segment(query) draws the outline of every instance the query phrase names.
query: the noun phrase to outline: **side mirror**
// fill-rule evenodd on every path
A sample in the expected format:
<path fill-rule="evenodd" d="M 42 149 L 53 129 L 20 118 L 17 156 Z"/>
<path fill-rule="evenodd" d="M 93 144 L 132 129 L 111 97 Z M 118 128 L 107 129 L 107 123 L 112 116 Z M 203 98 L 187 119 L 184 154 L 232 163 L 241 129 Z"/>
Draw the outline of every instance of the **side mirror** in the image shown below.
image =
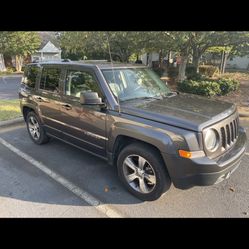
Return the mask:
<path fill-rule="evenodd" d="M 97 92 L 81 92 L 80 95 L 80 103 L 83 105 L 102 105 L 103 103 L 101 98 L 99 97 Z"/>

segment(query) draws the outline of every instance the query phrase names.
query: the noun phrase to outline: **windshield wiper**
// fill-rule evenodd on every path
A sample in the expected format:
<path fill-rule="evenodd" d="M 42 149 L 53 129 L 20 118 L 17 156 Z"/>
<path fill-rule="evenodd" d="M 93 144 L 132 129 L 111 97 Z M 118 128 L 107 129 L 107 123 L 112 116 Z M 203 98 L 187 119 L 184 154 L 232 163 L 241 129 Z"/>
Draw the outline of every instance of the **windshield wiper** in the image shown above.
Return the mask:
<path fill-rule="evenodd" d="M 154 100 L 160 100 L 163 98 L 160 96 L 155 96 L 147 97 L 149 96 L 146 96 L 142 97 L 137 97 L 124 100 L 121 101 L 139 100 L 151 100 L 149 99 Z"/>
<path fill-rule="evenodd" d="M 163 97 L 165 97 L 170 98 L 175 96 L 179 94 L 180 93 L 173 91 L 175 92 L 170 92 L 164 95 L 160 95 Z"/>

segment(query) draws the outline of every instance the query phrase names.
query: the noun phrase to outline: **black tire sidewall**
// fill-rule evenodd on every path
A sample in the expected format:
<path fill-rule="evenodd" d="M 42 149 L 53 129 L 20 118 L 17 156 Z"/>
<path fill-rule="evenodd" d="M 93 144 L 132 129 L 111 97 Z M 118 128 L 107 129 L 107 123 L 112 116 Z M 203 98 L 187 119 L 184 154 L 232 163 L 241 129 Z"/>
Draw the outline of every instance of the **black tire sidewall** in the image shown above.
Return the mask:
<path fill-rule="evenodd" d="M 37 114 L 33 112 L 29 112 L 27 115 L 26 122 L 27 128 L 29 135 L 33 142 L 40 145 L 44 143 L 48 142 L 48 138 L 45 132 L 43 127 L 42 126 L 41 122 Z M 30 133 L 29 129 L 28 122 L 31 116 L 33 116 L 37 121 L 39 125 L 40 135 L 39 139 L 37 140 L 34 139 Z"/>
<path fill-rule="evenodd" d="M 117 164 L 118 174 L 120 179 L 128 190 L 134 195 L 140 199 L 144 201 L 152 201 L 157 199 L 166 191 L 170 188 L 171 182 L 164 163 L 161 158 L 161 157 L 155 149 L 149 146 L 142 144 L 132 144 L 124 148 L 120 153 L 118 157 Z M 140 155 L 146 159 L 150 164 L 152 166 L 156 176 L 156 185 L 152 192 L 145 194 L 138 192 L 131 187 L 126 180 L 123 170 L 123 162 L 127 156 L 128 156 L 133 154 Z"/>

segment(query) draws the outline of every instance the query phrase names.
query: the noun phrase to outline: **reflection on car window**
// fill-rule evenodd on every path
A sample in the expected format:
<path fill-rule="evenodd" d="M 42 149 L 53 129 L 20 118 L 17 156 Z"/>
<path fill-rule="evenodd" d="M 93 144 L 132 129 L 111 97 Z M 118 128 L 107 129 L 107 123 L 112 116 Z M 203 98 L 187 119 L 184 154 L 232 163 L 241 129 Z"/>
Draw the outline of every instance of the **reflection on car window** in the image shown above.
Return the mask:
<path fill-rule="evenodd" d="M 118 97 L 122 101 L 138 98 L 153 97 L 161 96 L 170 92 L 170 90 L 165 83 L 161 81 L 159 77 L 151 70 L 147 68 L 123 68 L 119 69 L 103 69 L 102 71 L 105 78 L 110 88 L 114 95 Z"/>
<path fill-rule="evenodd" d="M 85 92 L 89 91 L 96 92 L 100 93 L 97 83 L 93 75 L 88 72 L 72 70 L 69 70 L 67 73 L 65 88 L 65 94 L 70 96 L 79 97 L 81 92 Z"/>
<path fill-rule="evenodd" d="M 45 68 L 47 67 L 43 68 L 42 73 L 40 84 L 40 89 L 42 89 L 53 92 L 58 92 L 59 88 L 59 81 L 61 70 L 57 68 Z"/>
<path fill-rule="evenodd" d="M 23 83 L 29 87 L 30 88 L 35 88 L 36 79 L 39 71 L 40 69 L 39 67 L 35 65 L 36 66 L 28 66 L 26 67 L 22 81 L 22 83 Z"/>

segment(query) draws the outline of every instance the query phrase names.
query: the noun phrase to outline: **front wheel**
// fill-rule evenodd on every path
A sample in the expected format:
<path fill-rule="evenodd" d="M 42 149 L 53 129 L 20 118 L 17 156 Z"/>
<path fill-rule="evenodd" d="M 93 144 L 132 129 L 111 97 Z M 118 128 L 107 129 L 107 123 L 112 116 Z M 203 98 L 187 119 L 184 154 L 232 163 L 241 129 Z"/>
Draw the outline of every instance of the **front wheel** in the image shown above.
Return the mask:
<path fill-rule="evenodd" d="M 40 145 L 41 144 L 47 143 L 49 140 L 48 136 L 47 136 L 45 131 L 43 127 L 42 128 L 40 120 L 38 117 L 33 111 L 29 112 L 26 118 L 27 129 L 30 136 L 33 142 Z"/>
<path fill-rule="evenodd" d="M 142 144 L 132 144 L 124 148 L 120 153 L 117 161 L 118 173 L 121 180 L 127 189 L 134 195 L 140 199 L 144 201 L 150 201 L 158 199 L 162 194 L 170 188 L 171 182 L 168 174 L 164 164 L 159 153 L 152 147 Z"/>

